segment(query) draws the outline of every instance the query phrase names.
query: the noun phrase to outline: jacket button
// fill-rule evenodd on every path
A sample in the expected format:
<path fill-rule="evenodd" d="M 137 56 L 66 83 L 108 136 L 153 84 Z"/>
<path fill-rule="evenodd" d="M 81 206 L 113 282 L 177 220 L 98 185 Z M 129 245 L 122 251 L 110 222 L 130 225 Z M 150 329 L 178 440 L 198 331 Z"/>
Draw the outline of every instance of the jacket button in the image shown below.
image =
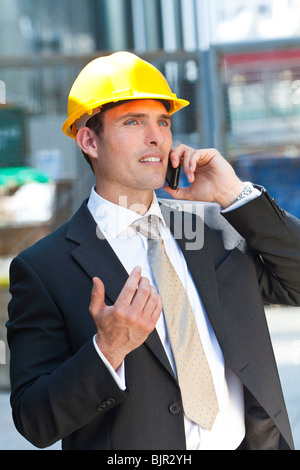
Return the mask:
<path fill-rule="evenodd" d="M 177 415 L 180 411 L 181 408 L 179 404 L 177 403 L 173 403 L 169 406 L 169 410 L 172 414 Z"/>
<path fill-rule="evenodd" d="M 115 399 L 113 398 L 108 398 L 106 401 L 107 406 L 111 406 L 115 404 Z"/>
<path fill-rule="evenodd" d="M 98 411 L 105 411 L 103 410 L 107 409 L 115 404 L 115 399 L 111 398 L 108 398 L 105 400 L 100 404 L 96 407 Z"/>

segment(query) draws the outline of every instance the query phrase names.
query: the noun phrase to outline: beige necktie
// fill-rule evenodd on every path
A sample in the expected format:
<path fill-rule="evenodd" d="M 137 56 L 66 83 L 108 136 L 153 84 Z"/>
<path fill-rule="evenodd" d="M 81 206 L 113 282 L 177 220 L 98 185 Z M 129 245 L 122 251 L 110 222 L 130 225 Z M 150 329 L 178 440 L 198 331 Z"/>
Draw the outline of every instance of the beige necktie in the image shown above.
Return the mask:
<path fill-rule="evenodd" d="M 158 217 L 152 216 L 140 219 L 133 224 L 136 229 L 148 238 L 148 254 L 151 267 L 158 289 L 163 301 L 163 309 L 169 337 L 176 368 L 178 380 L 181 390 L 185 415 L 205 429 L 211 430 L 213 424 L 219 410 L 217 398 L 210 369 L 199 335 L 194 316 L 187 294 L 174 268 L 167 255 L 163 241 L 159 234 Z"/>

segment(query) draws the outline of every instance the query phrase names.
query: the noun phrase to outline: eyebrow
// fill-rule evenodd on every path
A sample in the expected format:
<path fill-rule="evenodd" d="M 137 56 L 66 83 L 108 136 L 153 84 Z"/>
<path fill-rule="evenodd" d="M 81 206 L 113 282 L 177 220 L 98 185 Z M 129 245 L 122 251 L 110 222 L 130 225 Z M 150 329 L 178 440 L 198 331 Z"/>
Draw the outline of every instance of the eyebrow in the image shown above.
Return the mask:
<path fill-rule="evenodd" d="M 117 118 L 117 121 L 130 118 L 146 118 L 150 117 L 150 115 L 146 113 L 133 113 L 129 112 Z M 158 114 L 158 119 L 165 119 L 171 122 L 171 116 L 168 114 L 160 114 L 159 116 Z"/>

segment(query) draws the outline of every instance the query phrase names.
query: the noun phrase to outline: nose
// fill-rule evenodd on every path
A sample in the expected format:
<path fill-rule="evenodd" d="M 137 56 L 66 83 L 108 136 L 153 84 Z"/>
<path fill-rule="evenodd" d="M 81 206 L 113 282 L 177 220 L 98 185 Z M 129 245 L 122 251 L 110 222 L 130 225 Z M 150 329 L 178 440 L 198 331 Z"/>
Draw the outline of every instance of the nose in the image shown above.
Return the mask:
<path fill-rule="evenodd" d="M 165 137 L 165 132 L 163 132 L 164 128 L 157 123 L 156 122 L 154 123 L 148 123 L 146 130 L 145 141 L 146 145 L 156 146 L 158 147 L 164 143 Z"/>

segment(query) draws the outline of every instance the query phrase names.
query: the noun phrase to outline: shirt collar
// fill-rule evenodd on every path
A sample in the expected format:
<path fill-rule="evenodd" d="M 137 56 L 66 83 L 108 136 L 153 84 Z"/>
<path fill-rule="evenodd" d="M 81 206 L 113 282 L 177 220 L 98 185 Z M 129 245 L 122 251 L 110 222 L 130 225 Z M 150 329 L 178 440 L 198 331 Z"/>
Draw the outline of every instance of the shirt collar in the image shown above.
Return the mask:
<path fill-rule="evenodd" d="M 139 214 L 132 210 L 122 206 L 113 203 L 103 198 L 96 192 L 93 186 L 88 203 L 88 208 L 90 211 L 99 228 L 107 235 L 112 238 L 116 238 L 126 234 L 130 236 L 130 230 L 128 231 L 130 225 L 141 217 Z M 159 206 L 155 192 L 153 192 L 153 199 L 150 207 L 146 214 L 143 217 L 150 215 L 155 215 L 159 217 L 160 223 L 164 226 L 166 226 L 164 219 Z"/>

